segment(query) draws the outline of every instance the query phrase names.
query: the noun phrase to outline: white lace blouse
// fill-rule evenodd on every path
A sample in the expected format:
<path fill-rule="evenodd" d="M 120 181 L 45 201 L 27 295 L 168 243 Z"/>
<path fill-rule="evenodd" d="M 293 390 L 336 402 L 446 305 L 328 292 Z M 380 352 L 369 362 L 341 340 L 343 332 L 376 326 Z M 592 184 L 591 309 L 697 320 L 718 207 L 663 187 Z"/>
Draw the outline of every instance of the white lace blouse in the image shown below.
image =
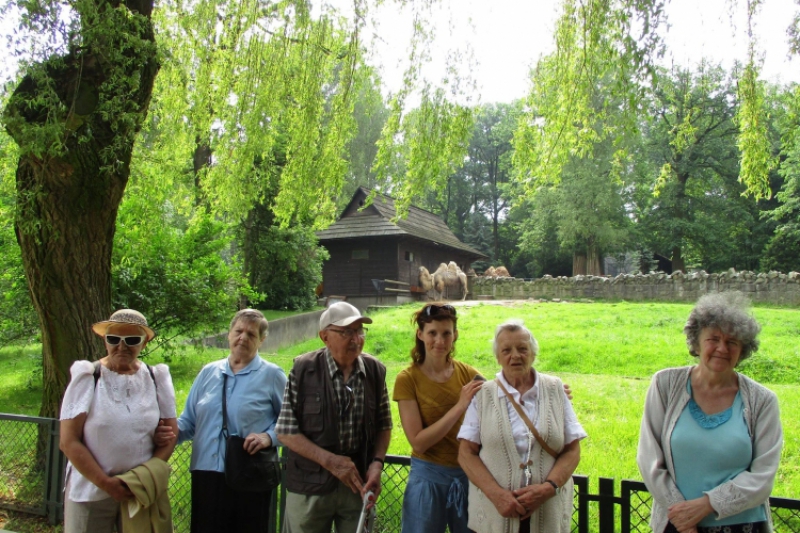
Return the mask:
<path fill-rule="evenodd" d="M 134 375 L 118 374 L 101 365 L 101 374 L 95 388 L 93 363 L 82 360 L 73 363 L 71 370 L 71 380 L 66 390 L 61 411 L 61 420 L 72 419 L 83 413 L 88 413 L 83 430 L 83 441 L 103 470 L 110 476 L 125 472 L 152 458 L 154 449 L 153 436 L 160 418 L 176 418 L 175 393 L 167 365 L 161 364 L 151 367 L 158 389 L 144 363 Z M 93 484 L 68 462 L 66 474 L 69 488 L 68 498 L 75 502 L 99 501 L 111 496 Z"/>

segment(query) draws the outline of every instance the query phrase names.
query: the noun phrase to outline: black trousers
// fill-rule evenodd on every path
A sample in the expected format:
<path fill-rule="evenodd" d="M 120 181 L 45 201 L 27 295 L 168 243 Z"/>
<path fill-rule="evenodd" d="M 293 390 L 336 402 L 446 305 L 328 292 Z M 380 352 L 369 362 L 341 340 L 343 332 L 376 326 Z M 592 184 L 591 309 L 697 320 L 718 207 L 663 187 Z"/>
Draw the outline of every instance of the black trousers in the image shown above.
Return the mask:
<path fill-rule="evenodd" d="M 191 471 L 192 482 L 191 533 L 266 533 L 270 518 L 270 502 L 272 491 L 262 492 L 240 492 L 232 490 L 226 485 L 224 473 L 205 471 Z"/>

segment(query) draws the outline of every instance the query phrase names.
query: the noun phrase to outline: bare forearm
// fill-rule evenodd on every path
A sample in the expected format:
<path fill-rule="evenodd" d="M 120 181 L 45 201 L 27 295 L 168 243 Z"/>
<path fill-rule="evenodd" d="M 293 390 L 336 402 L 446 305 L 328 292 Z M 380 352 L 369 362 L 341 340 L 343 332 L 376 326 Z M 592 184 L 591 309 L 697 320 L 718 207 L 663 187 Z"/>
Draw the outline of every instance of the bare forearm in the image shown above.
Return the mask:
<path fill-rule="evenodd" d="M 383 458 L 386 456 L 390 442 L 391 438 L 391 429 L 378 432 L 376 437 L 376 441 L 373 453 L 373 456 Z"/>
<path fill-rule="evenodd" d="M 278 434 L 278 438 L 281 443 L 289 449 L 305 458 L 315 462 L 326 468 L 330 460 L 335 455 L 315 444 L 303 434 Z"/>
<path fill-rule="evenodd" d="M 472 448 L 473 443 L 469 443 L 462 440 L 460 446 L 458 460 L 461 467 L 465 472 L 469 480 L 487 495 L 502 489 L 477 453 Z"/>
<path fill-rule="evenodd" d="M 177 418 L 164 419 L 167 426 L 171 427 L 175 436 L 162 444 L 156 446 L 154 450 L 153 456 L 163 460 L 167 462 L 171 456 L 177 444 L 179 430 L 178 429 Z"/>
<path fill-rule="evenodd" d="M 407 434 L 410 443 L 414 451 L 418 454 L 424 454 L 429 449 L 443 439 L 452 428 L 461 418 L 466 410 L 466 408 L 462 408 L 459 404 L 454 405 L 445 415 L 433 424 L 421 430 L 413 436 Z"/>
<path fill-rule="evenodd" d="M 65 455 L 73 466 L 85 478 L 98 487 L 102 489 L 110 478 L 103 470 L 97 462 L 90 450 L 80 441 L 73 441 L 66 443 L 62 443 L 61 448 Z"/>
<path fill-rule="evenodd" d="M 547 478 L 555 482 L 560 487 L 567 483 L 573 474 L 579 463 L 580 459 L 580 442 L 576 440 L 566 446 L 556 461 Z"/>

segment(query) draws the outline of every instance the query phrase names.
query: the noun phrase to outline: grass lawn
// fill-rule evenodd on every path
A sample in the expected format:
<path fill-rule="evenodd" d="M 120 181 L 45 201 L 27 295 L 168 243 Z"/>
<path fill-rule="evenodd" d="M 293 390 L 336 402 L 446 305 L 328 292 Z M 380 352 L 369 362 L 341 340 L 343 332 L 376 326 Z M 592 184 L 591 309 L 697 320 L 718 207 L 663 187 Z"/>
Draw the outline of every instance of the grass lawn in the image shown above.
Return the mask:
<path fill-rule="evenodd" d="M 491 377 L 499 368 L 491 352 L 491 341 L 496 324 L 510 318 L 522 318 L 540 342 L 540 354 L 534 366 L 540 371 L 557 375 L 573 387 L 575 411 L 590 437 L 582 443 L 582 458 L 576 473 L 590 476 L 595 489 L 598 477 L 640 479 L 635 457 L 644 398 L 652 374 L 662 368 L 692 364 L 694 359 L 688 353 L 681 329 L 691 309 L 691 304 L 649 303 L 530 303 L 521 301 L 498 305 L 487 302 L 469 302 L 458 310 L 460 336 L 456 346 L 456 357 Z M 760 351 L 740 366 L 740 371 L 766 385 L 778 394 L 785 437 L 782 461 L 773 495 L 800 499 L 800 387 L 797 383 L 800 367 L 800 309 L 757 307 L 753 311 L 762 326 Z M 0 412 L 37 414 L 41 390 L 41 372 L 37 346 L 0 349 Z M 397 373 L 408 365 L 414 332 L 409 319 L 415 306 L 376 311 L 364 349 L 387 364 L 390 395 Z M 226 351 L 188 347 L 169 361 L 180 413 L 194 377 L 205 363 L 226 356 Z M 293 357 L 322 345 L 317 339 L 262 356 L 289 371 Z M 408 456 L 410 449 L 400 426 L 396 405 L 392 402 L 395 428 L 389 453 Z M 153 364 L 161 361 L 157 352 L 146 361 Z"/>

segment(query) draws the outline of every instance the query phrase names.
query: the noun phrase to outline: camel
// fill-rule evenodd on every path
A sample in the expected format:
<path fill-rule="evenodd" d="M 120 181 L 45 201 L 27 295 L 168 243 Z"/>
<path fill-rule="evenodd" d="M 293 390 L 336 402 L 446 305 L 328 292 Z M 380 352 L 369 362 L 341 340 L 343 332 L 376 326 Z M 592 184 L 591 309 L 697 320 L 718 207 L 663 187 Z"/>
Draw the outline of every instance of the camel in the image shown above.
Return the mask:
<path fill-rule="evenodd" d="M 500 277 L 510 277 L 510 274 L 507 269 L 503 266 L 500 266 L 495 268 L 495 276 Z"/>
<path fill-rule="evenodd" d="M 422 265 L 419 270 L 419 283 L 421 288 L 432 295 L 434 299 L 439 300 L 443 298 L 446 292 L 455 289 L 460 289 L 463 293 L 462 300 L 465 300 L 468 291 L 467 282 L 467 277 L 454 262 L 451 262 L 452 268 L 445 263 L 441 263 L 438 269 L 432 274 Z"/>
<path fill-rule="evenodd" d="M 484 277 L 510 277 L 510 273 L 508 271 L 504 266 L 500 266 L 496 267 L 490 266 L 483 274 Z"/>

